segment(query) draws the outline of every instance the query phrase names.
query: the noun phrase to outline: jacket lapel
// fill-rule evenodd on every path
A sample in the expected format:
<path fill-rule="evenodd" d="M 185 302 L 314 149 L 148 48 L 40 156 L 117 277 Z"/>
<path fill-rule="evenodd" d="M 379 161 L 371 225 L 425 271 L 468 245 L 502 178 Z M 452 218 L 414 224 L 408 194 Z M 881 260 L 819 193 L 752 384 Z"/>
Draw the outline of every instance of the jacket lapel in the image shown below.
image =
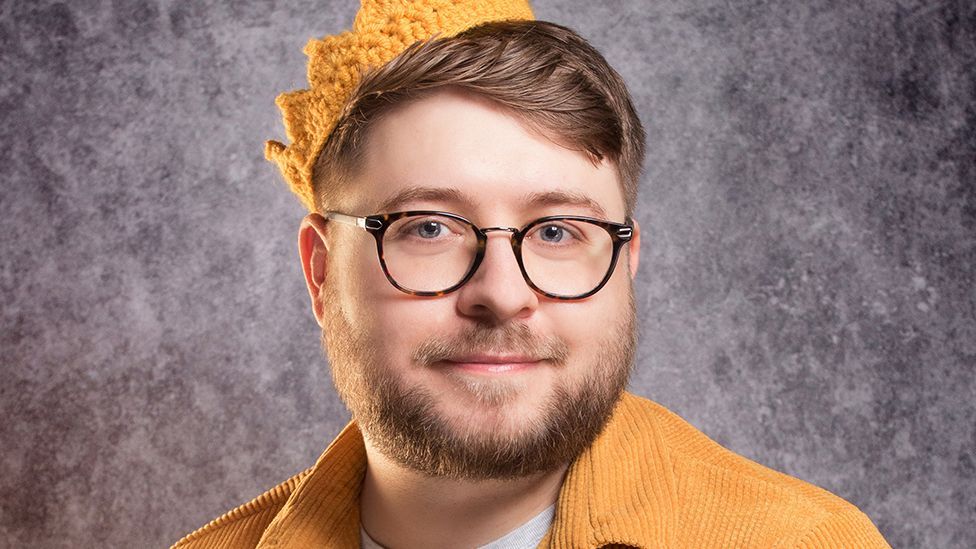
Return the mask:
<path fill-rule="evenodd" d="M 548 538 L 548 547 L 584 547 L 625 546 L 656 548 L 672 547 L 675 540 L 677 486 L 670 458 L 659 423 L 645 400 L 628 393 L 624 393 L 604 431 L 570 468 L 560 492 L 556 517 Z"/>
<path fill-rule="evenodd" d="M 267 529 L 258 545 L 258 549 L 304 549 L 310 547 L 324 548 L 339 547 L 359 547 L 360 539 L 359 497 L 366 466 L 365 449 L 361 433 L 355 423 L 350 422 L 320 457 L 309 475 L 304 478 Z"/>

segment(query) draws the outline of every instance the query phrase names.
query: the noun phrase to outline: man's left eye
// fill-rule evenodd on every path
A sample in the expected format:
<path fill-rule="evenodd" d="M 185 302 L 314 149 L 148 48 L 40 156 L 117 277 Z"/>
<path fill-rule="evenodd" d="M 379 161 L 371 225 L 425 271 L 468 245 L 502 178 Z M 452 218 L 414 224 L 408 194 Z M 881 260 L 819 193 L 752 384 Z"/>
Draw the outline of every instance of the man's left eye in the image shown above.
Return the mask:
<path fill-rule="evenodd" d="M 442 225 L 435 221 L 426 221 L 419 225 L 418 229 L 420 236 L 427 238 L 433 238 L 439 236 L 442 229 Z"/>
<path fill-rule="evenodd" d="M 540 232 L 540 238 L 545 241 L 550 242 L 560 242 L 565 236 L 565 230 L 561 227 L 554 225 L 547 225 L 542 228 Z"/>

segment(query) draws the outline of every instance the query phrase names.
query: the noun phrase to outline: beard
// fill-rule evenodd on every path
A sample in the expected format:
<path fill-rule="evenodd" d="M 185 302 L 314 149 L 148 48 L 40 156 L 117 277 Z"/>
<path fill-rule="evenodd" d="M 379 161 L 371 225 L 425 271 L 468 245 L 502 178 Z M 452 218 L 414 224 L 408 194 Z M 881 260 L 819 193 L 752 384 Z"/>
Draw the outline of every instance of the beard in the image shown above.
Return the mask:
<path fill-rule="evenodd" d="M 336 306 L 338 302 L 331 286 L 325 291 L 326 321 L 322 331 L 322 346 L 330 361 L 333 381 L 339 395 L 370 442 L 388 458 L 402 466 L 433 477 L 472 480 L 509 480 L 552 471 L 575 460 L 602 431 L 627 383 L 633 363 L 636 344 L 636 308 L 632 287 L 629 292 L 629 305 L 598 347 L 601 351 L 583 368 L 584 376 L 571 381 L 557 376 L 569 357 L 568 346 L 558 338 L 537 336 L 522 322 L 502 325 L 479 324 L 448 337 L 432 337 L 421 343 L 412 354 L 412 367 L 437 368 L 436 363 L 451 357 L 480 352 L 516 352 L 550 361 L 558 372 L 551 391 L 531 419 L 507 421 L 505 406 L 518 397 L 524 385 L 517 379 L 485 379 L 462 375 L 450 369 L 445 372 L 479 407 L 471 413 L 478 416 L 479 428 L 464 427 L 437 412 L 437 397 L 425 386 L 407 386 L 401 377 L 379 362 L 367 327 L 353 326 Z"/>

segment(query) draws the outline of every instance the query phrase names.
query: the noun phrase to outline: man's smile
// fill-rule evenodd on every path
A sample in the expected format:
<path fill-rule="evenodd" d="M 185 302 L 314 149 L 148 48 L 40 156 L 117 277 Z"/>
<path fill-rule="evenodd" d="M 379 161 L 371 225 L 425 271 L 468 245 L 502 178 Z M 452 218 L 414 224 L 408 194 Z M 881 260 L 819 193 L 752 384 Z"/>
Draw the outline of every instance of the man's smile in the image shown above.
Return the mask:
<path fill-rule="evenodd" d="M 468 372 L 482 374 L 504 374 L 520 372 L 541 365 L 542 359 L 526 355 L 504 354 L 495 355 L 491 354 L 473 354 L 447 359 L 441 362 L 447 366 L 460 369 Z"/>

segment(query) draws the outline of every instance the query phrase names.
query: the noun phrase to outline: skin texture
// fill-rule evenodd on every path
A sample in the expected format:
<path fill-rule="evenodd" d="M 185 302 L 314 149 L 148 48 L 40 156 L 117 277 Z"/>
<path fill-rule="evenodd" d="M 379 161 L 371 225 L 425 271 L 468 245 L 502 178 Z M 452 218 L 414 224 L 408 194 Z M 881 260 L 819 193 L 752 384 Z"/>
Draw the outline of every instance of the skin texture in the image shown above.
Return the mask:
<path fill-rule="evenodd" d="M 639 226 L 618 260 L 613 276 L 600 292 L 582 301 L 556 301 L 534 293 L 521 276 L 506 233 L 490 233 L 485 260 L 473 278 L 456 292 L 436 298 L 420 298 L 400 292 L 387 282 L 378 262 L 372 237 L 359 228 L 325 222 L 313 213 L 304 219 L 299 236 L 301 257 L 315 315 L 322 329 L 337 389 L 363 428 L 369 460 L 361 504 L 363 524 L 376 541 L 398 547 L 422 547 L 452 539 L 459 547 L 485 543 L 509 531 L 555 501 L 563 475 L 574 454 L 593 438 L 626 380 L 633 354 L 634 309 L 631 283 L 639 264 Z M 461 200 L 429 197 L 395 205 L 394 210 L 435 209 L 456 212 L 482 226 L 521 226 L 542 215 L 577 214 L 623 222 L 625 207 L 615 168 L 606 162 L 594 165 L 581 154 L 525 129 L 517 120 L 487 101 L 456 91 L 442 91 L 400 107 L 376 122 L 369 135 L 364 166 L 347 192 L 342 211 L 355 215 L 379 214 L 382 203 L 403 190 L 416 187 L 454 190 Z M 453 443 L 410 453 L 410 434 L 399 436 L 380 409 L 391 394 L 383 386 L 399 388 L 400 397 L 421 394 L 422 410 L 438 427 L 436 440 L 453 439 Z M 555 461 L 544 461 L 552 452 L 526 452 L 560 416 L 554 409 L 568 398 L 605 403 L 585 412 L 593 425 L 556 429 L 578 439 L 555 451 Z M 472 373 L 442 361 L 431 364 L 425 358 L 470 356 L 475 351 L 492 355 L 521 354 L 543 359 L 515 372 L 500 374 Z M 586 197 L 605 211 L 600 213 L 576 204 L 529 205 L 526 192 L 562 191 Z M 482 449 L 480 454 L 431 461 L 418 458 L 431 451 L 445 455 L 456 447 Z M 492 447 L 516 456 L 500 471 L 485 467 Z"/>

